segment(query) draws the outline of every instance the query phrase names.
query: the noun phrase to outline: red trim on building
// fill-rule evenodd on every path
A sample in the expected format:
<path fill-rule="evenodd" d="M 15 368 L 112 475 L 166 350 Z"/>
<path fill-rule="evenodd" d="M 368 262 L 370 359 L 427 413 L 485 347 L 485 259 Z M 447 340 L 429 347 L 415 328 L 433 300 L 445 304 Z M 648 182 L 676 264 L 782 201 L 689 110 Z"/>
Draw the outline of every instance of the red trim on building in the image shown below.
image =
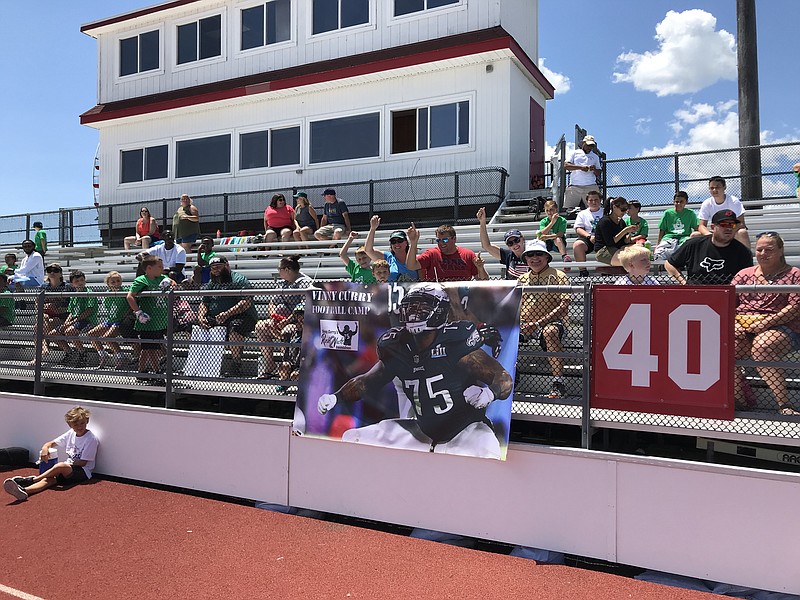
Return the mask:
<path fill-rule="evenodd" d="M 86 124 L 243 97 L 249 95 L 322 83 L 493 51 L 509 49 L 549 96 L 553 96 L 554 88 L 511 36 L 500 27 L 494 28 L 345 57 L 177 90 L 98 105 L 80 115 L 81 124 Z"/>
<path fill-rule="evenodd" d="M 162 4 L 149 7 L 101 20 L 85 24 L 81 26 L 80 31 L 84 33 L 106 26 L 127 21 L 133 19 L 189 4 L 200 1 L 201 0 L 174 0 Z"/>

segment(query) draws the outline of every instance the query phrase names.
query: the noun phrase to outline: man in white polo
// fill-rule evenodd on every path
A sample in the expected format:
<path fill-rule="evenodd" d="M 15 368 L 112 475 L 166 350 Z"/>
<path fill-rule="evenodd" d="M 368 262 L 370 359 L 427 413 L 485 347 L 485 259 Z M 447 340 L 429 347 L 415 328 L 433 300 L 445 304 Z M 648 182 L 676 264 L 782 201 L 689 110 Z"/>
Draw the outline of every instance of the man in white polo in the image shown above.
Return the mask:
<path fill-rule="evenodd" d="M 583 138 L 580 148 L 576 148 L 569 156 L 564 165 L 565 169 L 570 172 L 570 183 L 565 192 L 563 209 L 569 209 L 586 206 L 586 196 L 589 191 L 600 191 L 596 181 L 601 171 L 600 156 L 595 152 L 596 146 L 595 138 L 589 134 Z"/>

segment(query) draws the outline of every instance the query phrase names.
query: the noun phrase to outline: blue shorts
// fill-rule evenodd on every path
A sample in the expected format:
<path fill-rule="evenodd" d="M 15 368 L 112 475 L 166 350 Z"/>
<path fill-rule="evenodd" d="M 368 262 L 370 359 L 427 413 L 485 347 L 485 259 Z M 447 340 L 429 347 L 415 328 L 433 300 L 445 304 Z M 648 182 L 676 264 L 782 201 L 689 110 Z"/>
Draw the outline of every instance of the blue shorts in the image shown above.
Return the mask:
<path fill-rule="evenodd" d="M 179 244 L 187 243 L 193 243 L 197 241 L 200 237 L 198 233 L 194 233 L 189 235 L 181 237 L 176 239 L 175 242 Z"/>
<path fill-rule="evenodd" d="M 102 326 L 107 328 L 109 329 L 115 327 L 119 327 L 121 322 L 117 321 L 117 322 L 106 321 L 102 323 Z"/>

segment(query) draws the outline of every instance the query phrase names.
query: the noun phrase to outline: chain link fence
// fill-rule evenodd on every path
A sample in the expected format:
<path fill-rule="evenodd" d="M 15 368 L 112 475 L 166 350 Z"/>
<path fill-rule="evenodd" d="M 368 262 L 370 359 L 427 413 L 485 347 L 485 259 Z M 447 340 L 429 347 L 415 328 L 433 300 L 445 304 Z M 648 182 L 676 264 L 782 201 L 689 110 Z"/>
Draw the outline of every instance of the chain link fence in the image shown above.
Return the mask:
<path fill-rule="evenodd" d="M 679 189 L 687 192 L 691 202 L 698 202 L 709 196 L 707 183 L 709 178 L 716 175 L 724 177 L 727 183 L 727 192 L 744 200 L 756 200 L 761 198 L 742 198 L 743 178 L 760 178 L 763 199 L 795 197 L 796 179 L 791 169 L 800 155 L 800 141 L 743 148 L 735 148 L 619 159 L 607 159 L 604 164 L 604 176 L 606 196 L 622 196 L 630 200 L 639 200 L 643 206 L 662 206 L 671 204 L 674 195 Z M 761 174 L 752 174 L 742 170 L 741 162 L 748 154 L 759 153 L 761 161 Z"/>
<path fill-rule="evenodd" d="M 11 322 L 0 328 L 0 378 L 34 381 L 34 393 L 41 394 L 48 383 L 64 383 L 105 388 L 137 388 L 163 394 L 165 407 L 173 408 L 178 396 L 198 395 L 259 400 L 293 401 L 303 360 L 300 354 L 305 291 L 278 289 L 276 282 L 262 282 L 250 289 L 186 291 L 142 292 L 141 299 L 150 298 L 151 328 L 143 327 L 126 306 L 126 292 L 99 289 L 88 292 L 39 292 L 0 294 L 0 314 Z M 591 340 L 591 283 L 613 283 L 611 276 L 597 276 L 580 285 L 542 285 L 525 287 L 513 409 L 516 418 L 580 425 L 586 445 L 592 427 L 653 430 L 684 435 L 722 434 L 737 439 L 795 445 L 800 437 L 800 418 L 793 409 L 800 407 L 800 335 L 785 325 L 751 333 L 742 331 L 760 319 L 746 312 L 753 302 L 771 302 L 774 296 L 800 293 L 800 286 L 766 291 L 764 285 L 736 288 L 740 294 L 735 379 L 736 420 L 728 421 L 589 408 L 589 372 Z M 222 314 L 244 301 L 234 315 Z"/>

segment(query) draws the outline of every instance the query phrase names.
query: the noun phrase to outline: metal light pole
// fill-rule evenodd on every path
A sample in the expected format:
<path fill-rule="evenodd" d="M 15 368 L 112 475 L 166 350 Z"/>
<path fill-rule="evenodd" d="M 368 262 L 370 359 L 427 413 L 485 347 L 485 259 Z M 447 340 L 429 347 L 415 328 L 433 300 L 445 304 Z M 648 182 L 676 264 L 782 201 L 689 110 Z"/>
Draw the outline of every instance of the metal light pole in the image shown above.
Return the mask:
<path fill-rule="evenodd" d="M 756 17 L 755 0 L 737 0 L 737 39 L 738 85 L 739 147 L 756 146 L 760 145 L 760 129 Z M 761 161 L 760 148 L 740 150 L 741 195 L 743 199 L 762 199 Z"/>

